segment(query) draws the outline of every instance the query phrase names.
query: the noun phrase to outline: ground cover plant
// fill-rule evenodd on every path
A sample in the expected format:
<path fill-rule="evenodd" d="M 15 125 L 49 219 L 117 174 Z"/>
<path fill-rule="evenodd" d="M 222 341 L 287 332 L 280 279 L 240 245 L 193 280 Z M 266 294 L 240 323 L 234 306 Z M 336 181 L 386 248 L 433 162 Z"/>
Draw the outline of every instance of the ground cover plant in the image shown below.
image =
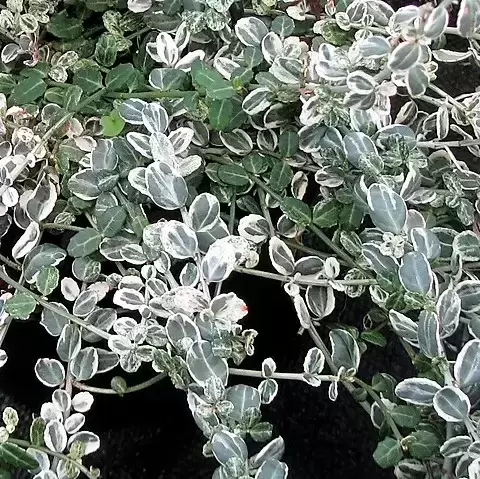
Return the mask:
<path fill-rule="evenodd" d="M 1 342 L 8 351 L 8 328 L 12 321 L 38 321 L 57 342 L 56 351 L 32 365 L 39 381 L 52 390 L 51 401 L 40 405 L 27 437 L 18 437 L 18 412 L 7 406 L 0 429 L 0 464 L 3 478 L 22 468 L 38 479 L 97 478 L 100 472 L 89 456 L 101 447 L 101 437 L 84 429 L 85 417 L 98 394 L 131 394 L 167 379 L 184 392 L 194 420 L 204 435 L 203 453 L 212 464 L 213 479 L 282 479 L 288 476 L 282 435 L 261 414 L 276 397 L 279 381 L 303 381 L 315 388 L 327 388 L 332 402 L 351 393 L 378 430 L 378 445 L 371 455 L 380 468 L 393 468 L 396 478 L 480 478 L 480 234 L 480 175 L 473 170 L 480 153 L 480 91 L 453 97 L 435 84 L 443 64 L 480 65 L 480 2 L 473 0 L 393 8 L 381 0 L 297 1 L 255 0 L 247 3 L 228 0 L 8 0 L 0 4 L 1 67 L 0 78 L 0 130 Z M 254 354 L 256 331 L 241 326 L 249 307 L 234 291 L 226 291 L 224 281 L 231 275 L 260 276 L 281 283 L 293 306 L 291 319 L 312 341 L 301 371 L 278 371 L 272 358 L 264 358 L 260 370 L 241 369 L 242 360 Z M 391 341 L 401 342 L 416 369 L 415 376 L 397 379 L 382 371 L 369 378 L 358 377 L 361 358 Z M 373 303 L 360 328 L 331 321 L 336 302 L 343 294 L 353 299 L 367 294 Z M 152 371 L 150 380 L 136 383 L 134 374 L 140 369 Z M 469 151 L 470 164 L 456 158 L 459 148 Z M 1 366 L 8 361 L 6 350 L 0 350 Z"/>

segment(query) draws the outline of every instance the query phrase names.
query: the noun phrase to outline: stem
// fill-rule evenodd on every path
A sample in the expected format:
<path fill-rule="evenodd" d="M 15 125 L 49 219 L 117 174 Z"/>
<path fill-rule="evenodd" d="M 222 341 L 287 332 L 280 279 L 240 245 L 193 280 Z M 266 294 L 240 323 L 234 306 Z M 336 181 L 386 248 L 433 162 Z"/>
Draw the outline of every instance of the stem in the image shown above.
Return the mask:
<path fill-rule="evenodd" d="M 448 457 L 444 459 L 444 461 L 442 469 L 443 470 L 442 474 L 442 478 L 447 479 L 452 479 L 450 478 L 454 476 L 452 475 L 453 467 L 453 459 Z M 453 435 L 453 423 L 447 421 L 446 426 L 446 440 L 450 439 Z"/>
<path fill-rule="evenodd" d="M 5 255 L 0 254 L 0 262 L 7 266 L 18 271 L 21 271 L 21 266 L 4 256 Z"/>
<path fill-rule="evenodd" d="M 244 369 L 230 368 L 229 371 L 232 375 L 247 377 L 251 377 L 265 379 L 261 371 L 248 370 Z M 270 377 L 274 379 L 295 380 L 304 381 L 303 374 L 299 373 L 278 373 L 274 372 Z M 319 375 L 315 377 L 322 381 L 328 381 L 333 382 L 338 381 L 338 377 L 334 375 Z"/>
<path fill-rule="evenodd" d="M 73 459 L 68 456 L 58 452 L 52 451 L 46 447 L 38 446 L 34 445 L 27 441 L 19 439 L 9 438 L 6 442 L 13 444 L 26 448 L 29 448 L 41 451 L 53 457 L 65 460 L 71 463 L 79 469 L 87 478 L 91 479 L 95 479 L 95 476 L 91 475 L 88 469 L 80 463 Z"/>
<path fill-rule="evenodd" d="M 297 241 L 291 240 L 287 238 L 283 238 L 283 240 L 289 247 L 307 254 L 320 257 L 325 259 L 333 256 L 327 253 L 322 252 L 306 246 L 302 244 Z M 336 258 L 342 266 L 348 266 L 343 260 Z"/>
<path fill-rule="evenodd" d="M 338 369 L 334 363 L 330 352 L 323 341 L 314 327 L 307 328 L 307 330 L 316 346 L 320 349 L 323 354 L 328 365 L 333 373 L 336 374 L 338 373 Z M 353 384 L 343 381 L 342 383 L 345 387 L 349 393 L 353 395 L 356 389 Z M 360 405 L 369 416 L 371 407 L 368 402 L 364 401 L 359 402 Z"/>
<path fill-rule="evenodd" d="M 100 394 L 115 395 L 119 395 L 119 393 L 112 389 L 108 388 L 103 388 L 91 386 L 77 381 L 73 381 L 72 385 L 77 389 L 94 393 Z M 167 376 L 165 373 L 161 373 L 146 381 L 133 386 L 127 388 L 122 395 L 124 394 L 136 392 L 147 388 L 159 382 Z"/>
<path fill-rule="evenodd" d="M 119 99 L 127 99 L 131 98 L 138 99 L 144 99 L 167 98 L 182 98 L 186 97 L 194 92 L 189 91 L 181 91 L 177 90 L 165 91 L 154 90 L 154 91 L 143 92 L 133 93 L 125 93 L 109 92 L 106 96 L 110 98 Z"/>
<path fill-rule="evenodd" d="M 228 225 L 228 230 L 230 235 L 232 235 L 234 230 L 235 225 L 235 221 L 236 199 L 236 195 L 235 193 L 231 201 L 230 206 Z M 222 281 L 216 284 L 213 296 L 215 297 L 219 295 L 221 292 L 223 281 Z"/>
<path fill-rule="evenodd" d="M 150 27 L 144 27 L 138 31 L 131 34 L 125 37 L 125 39 L 130 40 L 132 40 L 139 36 L 144 35 L 142 34 L 147 33 L 152 30 L 151 29 Z"/>
<path fill-rule="evenodd" d="M 381 410 L 386 420 L 393 432 L 397 440 L 402 440 L 403 437 L 394 421 L 393 420 L 388 409 L 378 394 L 374 391 L 372 387 L 356 377 L 354 377 L 353 381 L 365 390 L 366 390 L 373 400 L 377 403 Z"/>
<path fill-rule="evenodd" d="M 108 340 L 112 336 L 108 333 L 88 323 L 68 312 L 66 312 L 54 305 L 39 295 L 38 295 L 11 278 L 4 272 L 0 268 L 0 278 L 11 286 L 16 290 L 27 294 L 33 297 L 37 303 L 55 313 L 92 332 L 103 338 Z"/>
<path fill-rule="evenodd" d="M 270 213 L 267 207 L 265 197 L 265 193 L 262 189 L 258 188 L 257 191 L 261 208 L 263 214 L 268 223 L 270 235 L 271 237 L 275 236 L 275 228 L 272 221 Z"/>
<path fill-rule="evenodd" d="M 418 142 L 417 145 L 419 147 L 433 148 L 456 147 L 461 147 L 476 146 L 480 145 L 480 139 L 470 139 L 466 140 L 442 141 L 432 141 Z"/>
<path fill-rule="evenodd" d="M 61 230 L 65 230 L 78 232 L 83 230 L 84 228 L 77 226 L 72 225 L 68 225 L 53 223 L 44 223 L 40 225 L 43 229 Z"/>
<path fill-rule="evenodd" d="M 455 106 L 462 111 L 465 107 L 450 95 L 437 86 L 433 84 L 429 84 L 429 88 L 443 98 L 447 99 L 451 104 Z"/>
<path fill-rule="evenodd" d="M 302 278 L 300 275 L 300 278 L 285 276 L 279 274 L 268 272 L 240 267 L 235 267 L 235 271 L 242 273 L 280 281 L 285 283 L 293 281 L 294 283 L 309 286 L 320 286 L 325 287 L 329 286 L 330 280 L 314 279 Z M 334 282 L 348 286 L 369 286 L 377 283 L 375 279 L 356 279 L 352 280 L 337 280 Z"/>

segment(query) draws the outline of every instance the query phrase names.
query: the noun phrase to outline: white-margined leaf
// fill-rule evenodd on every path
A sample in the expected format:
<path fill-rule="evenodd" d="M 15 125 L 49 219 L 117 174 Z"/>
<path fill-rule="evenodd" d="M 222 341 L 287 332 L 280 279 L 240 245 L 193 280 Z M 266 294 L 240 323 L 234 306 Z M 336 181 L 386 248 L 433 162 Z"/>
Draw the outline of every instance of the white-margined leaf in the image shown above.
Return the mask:
<path fill-rule="evenodd" d="M 268 378 L 260 382 L 258 386 L 258 390 L 260 394 L 262 404 L 271 404 L 277 395 L 279 387 L 278 388 L 278 383 L 275 379 Z"/>
<path fill-rule="evenodd" d="M 390 50 L 391 46 L 387 39 L 381 36 L 373 35 L 363 40 L 360 44 L 360 51 L 363 57 L 368 58 L 381 58 L 385 56 Z"/>
<path fill-rule="evenodd" d="M 430 290 L 433 280 L 433 273 L 428 260 L 423 253 L 417 252 L 410 252 L 405 255 L 402 260 L 402 263 L 399 269 L 399 278 L 404 288 L 408 291 L 425 294 Z"/>
<path fill-rule="evenodd" d="M 164 163 L 155 162 L 149 165 L 146 169 L 145 178 L 147 191 L 155 204 L 167 210 L 171 210 L 178 209 L 185 205 L 188 194 L 187 186 L 185 180 L 180 176 L 174 173 L 170 166 Z"/>
<path fill-rule="evenodd" d="M 325 361 L 325 357 L 321 350 L 315 347 L 310 349 L 309 349 L 304 360 L 303 364 L 304 374 L 315 375 L 321 374 L 324 368 Z"/>
<path fill-rule="evenodd" d="M 429 75 L 427 69 L 424 64 L 416 64 L 408 69 L 407 74 L 405 78 L 405 83 L 408 91 L 411 97 L 418 97 L 423 95 L 426 91 L 428 87 L 429 83 Z"/>
<path fill-rule="evenodd" d="M 360 157 L 377 152 L 377 148 L 371 138 L 365 134 L 361 132 L 351 132 L 344 137 L 343 140 L 348 159 L 354 166 L 358 167 Z"/>
<path fill-rule="evenodd" d="M 251 408 L 259 409 L 261 405 L 261 400 L 259 392 L 257 389 L 251 386 L 240 384 L 231 387 L 226 390 L 226 400 L 230 401 L 233 405 L 233 409 L 229 415 L 230 418 L 240 423 L 244 418 L 246 411 Z"/>
<path fill-rule="evenodd" d="M 219 132 L 219 136 L 224 146 L 235 154 L 241 156 L 246 156 L 252 151 L 253 145 L 252 139 L 250 137 L 244 130 L 238 128 L 228 132 Z"/>
<path fill-rule="evenodd" d="M 454 367 L 454 375 L 460 387 L 470 386 L 480 382 L 480 340 L 474 339 L 469 341 L 463 346 L 456 359 Z"/>
<path fill-rule="evenodd" d="M 368 190 L 367 199 L 368 205 L 370 209 L 369 214 L 374 224 L 380 229 L 385 232 L 391 232 L 397 234 L 401 232 L 405 224 L 407 216 L 407 208 L 404 199 L 390 188 L 382 184 L 374 183 Z"/>
<path fill-rule="evenodd" d="M 213 355 L 211 342 L 205 341 L 199 341 L 191 346 L 186 357 L 186 363 L 190 374 L 195 381 L 200 385 L 204 385 L 207 380 L 212 377 L 220 378 L 225 385 L 228 377 L 228 368 L 227 361 L 223 358 Z"/>
<path fill-rule="evenodd" d="M 169 118 L 167 112 L 161 104 L 157 102 L 151 102 L 146 104 L 141 111 L 142 121 L 143 124 L 147 129 L 150 133 L 164 133 L 168 127 L 169 122 Z"/>
<path fill-rule="evenodd" d="M 281 56 L 275 57 L 275 59 L 269 70 L 270 73 L 279 81 L 288 85 L 296 85 L 300 83 L 302 77 L 303 67 L 301 60 L 294 58 Z"/>
<path fill-rule="evenodd" d="M 479 27 L 478 15 L 480 10 L 480 6 L 477 0 L 462 0 L 460 4 L 460 8 L 457 17 L 457 27 L 460 33 L 464 37 L 470 37 L 475 31 Z"/>
<path fill-rule="evenodd" d="M 455 63 L 460 62 L 467 59 L 472 55 L 471 51 L 464 52 L 460 52 L 443 49 L 438 49 L 432 51 L 433 58 L 439 62 L 444 63 Z"/>
<path fill-rule="evenodd" d="M 210 309 L 214 316 L 215 321 L 220 321 L 226 323 L 235 323 L 248 314 L 248 307 L 244 301 L 238 297 L 235 293 L 231 292 L 232 293 L 225 293 L 215 296 L 210 303 Z"/>
<path fill-rule="evenodd" d="M 73 314 L 80 317 L 84 317 L 90 314 L 94 309 L 98 301 L 98 297 L 95 291 L 91 290 L 86 290 L 81 292 L 75 300 L 73 307 Z"/>
<path fill-rule="evenodd" d="M 235 33 L 238 38 L 244 45 L 254 47 L 260 46 L 262 39 L 268 34 L 268 29 L 264 22 L 262 22 L 259 18 L 255 17 L 245 17 L 238 20 L 235 24 Z"/>
<path fill-rule="evenodd" d="M 27 227 L 22 235 L 14 245 L 12 249 L 12 255 L 14 259 L 18 259 L 22 258 L 30 252 L 35 247 L 36 247 L 40 240 L 40 229 L 38 223 L 32 221 Z"/>
<path fill-rule="evenodd" d="M 129 144 L 139 153 L 144 157 L 148 158 L 152 158 L 150 143 L 150 136 L 142 133 L 134 132 L 130 132 L 126 134 L 126 138 Z"/>
<path fill-rule="evenodd" d="M 362 247 L 362 253 L 368 263 L 377 274 L 388 275 L 397 272 L 398 268 L 398 264 L 395 258 L 382 254 L 378 245 L 373 243 L 365 243 Z"/>
<path fill-rule="evenodd" d="M 142 125 L 144 120 L 143 119 L 142 111 L 148 103 L 142 100 L 138 99 L 129 99 L 122 102 L 119 108 L 119 113 L 122 118 L 128 123 L 136 125 Z"/>
<path fill-rule="evenodd" d="M 295 294 L 293 297 L 293 302 L 295 311 L 300 323 L 301 327 L 307 329 L 311 327 L 311 317 L 305 301 L 300 294 Z"/>
<path fill-rule="evenodd" d="M 207 308 L 208 304 L 204 294 L 195 288 L 184 286 L 173 288 L 159 298 L 162 308 L 173 313 L 182 313 L 190 316 Z M 152 301 L 148 304 L 151 305 Z"/>
<path fill-rule="evenodd" d="M 433 40 L 439 37 L 443 34 L 445 30 L 448 25 L 448 14 L 447 10 L 444 6 L 440 5 L 433 10 L 428 17 L 423 28 L 423 34 L 427 37 Z"/>
<path fill-rule="evenodd" d="M 256 115 L 264 111 L 271 105 L 274 98 L 273 94 L 268 87 L 259 87 L 250 92 L 244 99 L 242 105 L 243 110 L 249 115 Z"/>
<path fill-rule="evenodd" d="M 444 457 L 451 458 L 460 457 L 465 453 L 472 442 L 471 436 L 462 435 L 458 436 L 455 436 L 448 439 L 444 442 L 440 448 L 440 452 Z"/>
<path fill-rule="evenodd" d="M 467 395 L 457 387 L 447 386 L 439 390 L 435 395 L 433 399 L 433 405 L 438 415 L 448 422 L 462 422 L 467 419 L 471 406 L 470 401 Z"/>
<path fill-rule="evenodd" d="M 183 352 L 186 352 L 192 344 L 201 340 L 200 331 L 196 325 L 188 316 L 178 313 L 169 317 L 166 326 L 166 331 L 169 341 L 178 349 Z"/>
<path fill-rule="evenodd" d="M 320 319 L 329 315 L 332 313 L 335 307 L 335 297 L 333 287 L 308 286 L 305 298 L 310 311 L 314 314 L 316 318 Z"/>
<path fill-rule="evenodd" d="M 98 363 L 97 374 L 107 372 L 115 368 L 119 363 L 119 358 L 117 354 L 111 351 L 103 349 L 96 348 L 98 356 Z"/>
<path fill-rule="evenodd" d="M 418 342 L 420 350 L 424 355 L 430 358 L 436 358 L 444 355 L 442 344 L 440 337 L 440 325 L 435 313 L 428 311 L 421 311 L 419 318 L 417 334 L 418 334 Z"/>
<path fill-rule="evenodd" d="M 59 338 L 57 342 L 57 346 L 56 348 L 58 356 L 64 361 L 67 362 L 74 358 L 77 355 L 81 348 L 81 333 L 79 327 L 75 324 L 69 324 L 65 325 Z"/>
<path fill-rule="evenodd" d="M 67 301 L 73 301 L 77 298 L 80 293 L 80 289 L 77 282 L 73 279 L 69 277 L 61 279 L 61 290 L 62 294 Z"/>
<path fill-rule="evenodd" d="M 42 312 L 40 324 L 45 328 L 50 335 L 55 336 L 59 336 L 61 333 L 64 327 L 70 321 L 65 316 L 50 309 L 44 308 Z M 51 302 L 50 304 L 55 306 L 58 310 L 68 314 L 68 310 L 62 303 Z"/>
<path fill-rule="evenodd" d="M 74 442 L 80 442 L 85 446 L 85 450 L 84 454 L 87 455 L 92 453 L 98 450 L 100 446 L 100 441 L 99 437 L 95 434 L 91 432 L 87 431 L 80 431 L 70 437 L 68 441 L 69 448 Z"/>
<path fill-rule="evenodd" d="M 220 204 L 216 196 L 209 193 L 202 193 L 196 197 L 190 206 L 188 215 L 190 227 L 196 232 L 201 232 L 210 230 L 216 223 L 220 216 Z"/>
<path fill-rule="evenodd" d="M 436 130 L 437 136 L 439 140 L 445 139 L 447 137 L 450 130 L 450 112 L 446 103 L 440 106 L 436 115 Z"/>
<path fill-rule="evenodd" d="M 415 65 L 419 61 L 421 53 L 420 45 L 416 42 L 408 42 L 406 41 L 399 44 L 393 51 L 389 57 L 388 66 L 391 70 L 396 71 L 403 71 L 407 70 Z"/>
<path fill-rule="evenodd" d="M 274 458 L 269 458 L 264 462 L 255 475 L 255 479 L 286 479 L 288 475 L 288 466 L 284 463 Z"/>
<path fill-rule="evenodd" d="M 293 274 L 295 266 L 295 261 L 292 253 L 288 246 L 281 240 L 275 236 L 270 239 L 269 244 L 269 253 L 270 259 L 274 268 L 282 275 L 289 276 Z"/>
<path fill-rule="evenodd" d="M 257 214 L 251 214 L 241 218 L 239 222 L 238 229 L 239 234 L 246 239 L 254 243 L 258 244 L 266 240 L 269 236 L 269 226 L 267 221 L 264 217 Z"/>
<path fill-rule="evenodd" d="M 109 170 L 110 171 L 115 169 L 118 163 L 118 157 L 113 145 L 113 141 L 110 139 L 99 139 L 95 148 L 92 153 L 92 170 L 95 171 Z"/>
<path fill-rule="evenodd" d="M 402 381 L 396 386 L 395 391 L 396 395 L 401 399 L 409 403 L 424 406 L 429 406 L 433 404 L 433 399 L 435 395 L 442 387 L 436 382 L 426 378 L 410 378 Z"/>
<path fill-rule="evenodd" d="M 64 425 L 58 420 L 54 420 L 48 422 L 45 428 L 44 433 L 44 438 L 45 444 L 48 449 L 52 451 L 59 452 L 63 452 L 67 446 L 67 434 Z"/>
<path fill-rule="evenodd" d="M 28 216 L 31 220 L 38 223 L 47 218 L 54 209 L 58 195 L 55 187 L 50 181 L 46 185 L 40 184 L 37 186 L 28 199 L 25 209 Z"/>
<path fill-rule="evenodd" d="M 158 61 L 170 67 L 174 66 L 177 62 L 179 58 L 179 51 L 177 46 L 174 40 L 170 34 L 164 32 L 160 32 L 157 36 L 156 41 L 156 50 L 154 60 Z"/>
<path fill-rule="evenodd" d="M 198 245 L 197 238 L 193 230 L 183 223 L 175 220 L 171 220 L 165 223 L 160 233 L 161 242 L 165 251 L 173 257 L 177 259 L 185 259 L 196 256 Z"/>
<path fill-rule="evenodd" d="M 332 357 L 333 361 L 338 368 L 343 367 L 348 370 L 354 368 L 357 372 L 360 362 L 360 351 L 357 343 L 355 339 L 348 331 L 340 329 L 337 329 L 330 331 L 329 336 L 332 348 Z"/>
<path fill-rule="evenodd" d="M 280 460 L 284 454 L 285 448 L 285 444 L 283 438 L 280 436 L 270 441 L 268 444 L 267 444 L 256 454 L 249 459 L 249 465 L 253 468 L 257 468 L 267 460 L 270 459 L 275 459 Z"/>
<path fill-rule="evenodd" d="M 172 144 L 176 155 L 180 154 L 187 150 L 193 138 L 194 134 L 193 129 L 186 127 L 179 127 L 170 133 L 168 137 Z"/>
<path fill-rule="evenodd" d="M 143 295 L 139 292 L 133 289 L 129 288 L 124 288 L 116 291 L 114 295 L 113 302 L 115 304 L 126 309 L 133 310 L 137 310 L 145 303 L 145 299 Z"/>
<path fill-rule="evenodd" d="M 461 311 L 468 314 L 472 313 L 476 313 L 480 311 L 480 280 L 466 280 L 461 282 L 456 286 L 455 290 L 459 297 L 461 301 Z"/>
<path fill-rule="evenodd" d="M 394 310 L 389 310 L 389 317 L 392 327 L 396 333 L 398 335 L 410 344 L 418 348 L 418 324 L 406 316 Z"/>
<path fill-rule="evenodd" d="M 440 256 L 441 251 L 441 247 L 440 242 L 435 234 L 431 230 L 424 228 L 412 228 L 409 233 L 412 243 L 414 250 L 422 253 L 429 259 L 434 259 Z"/>
<path fill-rule="evenodd" d="M 459 321 L 461 309 L 461 300 L 457 293 L 452 289 L 448 287 L 440 296 L 437 301 L 436 310 L 440 325 L 440 337 L 443 338 L 450 337 L 456 330 L 459 324 Z"/>
<path fill-rule="evenodd" d="M 95 347 L 88 347 L 80 350 L 70 363 L 70 370 L 75 378 L 78 380 L 83 381 L 90 379 L 97 373 L 99 360 L 97 351 Z"/>
<path fill-rule="evenodd" d="M 362 71 L 354 71 L 347 76 L 347 85 L 350 91 L 359 95 L 365 96 L 370 94 L 374 92 L 376 86 L 376 82 L 372 76 Z"/>
<path fill-rule="evenodd" d="M 248 452 L 246 444 L 242 438 L 228 431 L 222 431 L 215 433 L 211 441 L 212 452 L 219 463 L 225 465 L 230 460 L 234 458 L 244 461 L 248 458 Z"/>
<path fill-rule="evenodd" d="M 175 155 L 175 151 L 172 143 L 170 139 L 163 133 L 159 132 L 151 133 L 149 140 L 150 151 L 154 161 L 157 162 L 165 163 L 175 172 L 177 168 L 177 163 Z"/>
<path fill-rule="evenodd" d="M 69 434 L 74 434 L 74 433 L 79 431 L 83 426 L 85 422 L 85 416 L 81 413 L 74 413 L 71 415 L 66 419 L 64 424 L 66 432 Z"/>
<path fill-rule="evenodd" d="M 209 248 L 201 263 L 201 273 L 203 277 L 208 283 L 224 281 L 231 273 L 237 261 L 234 248 L 217 240 Z"/>
<path fill-rule="evenodd" d="M 281 39 L 277 33 L 273 32 L 269 32 L 263 39 L 261 43 L 262 53 L 265 60 L 270 64 L 272 64 L 277 56 L 281 55 L 283 51 L 283 43 Z"/>
<path fill-rule="evenodd" d="M 77 197 L 83 200 L 87 201 L 95 199 L 99 197 L 101 193 L 97 183 L 97 175 L 91 170 L 81 170 L 70 177 L 68 181 L 68 185 L 69 191 Z"/>
<path fill-rule="evenodd" d="M 58 386 L 64 382 L 65 378 L 65 371 L 63 366 L 58 360 L 52 359 L 45 358 L 37 360 L 35 367 L 35 373 L 40 382 L 45 385 L 49 387 L 53 387 Z"/>

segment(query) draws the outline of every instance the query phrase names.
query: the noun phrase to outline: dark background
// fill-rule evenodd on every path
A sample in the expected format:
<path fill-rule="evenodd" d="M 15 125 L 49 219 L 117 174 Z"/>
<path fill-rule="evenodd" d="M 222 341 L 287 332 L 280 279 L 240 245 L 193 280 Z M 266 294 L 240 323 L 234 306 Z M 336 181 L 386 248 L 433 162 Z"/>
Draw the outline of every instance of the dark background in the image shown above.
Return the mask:
<path fill-rule="evenodd" d="M 97 395 L 92 409 L 87 415 L 86 428 L 99 435 L 102 442 L 101 451 L 91 456 L 91 464 L 101 468 L 103 478 L 128 479 L 209 479 L 217 463 L 202 456 L 201 449 L 204 439 L 193 421 L 183 392 L 177 390 L 166 380 L 146 390 L 123 397 Z M 289 466 L 291 479 L 366 477 L 377 479 L 394 477 L 391 470 L 383 471 L 375 465 L 371 456 L 376 444 L 377 431 L 373 428 L 370 419 L 342 387 L 336 404 L 328 399 L 326 385 L 316 389 L 300 382 L 280 382 L 279 394 L 272 404 L 263 408 L 264 417 L 275 425 L 274 436 L 281 435 L 286 443 L 285 460 Z M 247 360 L 241 367 L 258 368 L 264 358 L 272 356 L 281 372 L 301 372 L 305 353 L 313 345 L 308 335 L 297 336 L 298 324 L 290 301 L 279 283 L 257 278 L 235 275 L 226 283 L 223 290 L 236 292 L 249 305 L 249 314 L 243 325 L 258 330 L 255 357 Z M 50 400 L 51 391 L 37 382 L 32 368 L 39 357 L 53 357 L 56 343 L 36 322 L 15 322 L 8 334 L 5 346 L 10 359 L 0 373 L 0 409 L 8 405 L 17 408 L 25 425 L 33 413 L 38 414 L 42 402 Z M 407 377 L 411 368 L 402 348 L 394 342 L 385 348 L 370 348 L 364 357 L 360 376 L 367 382 L 376 371 L 388 372 L 398 379 Z M 473 65 L 456 66 L 439 70 L 437 84 L 453 95 L 475 90 L 478 85 L 478 68 Z M 365 300 L 347 301 L 338 293 L 336 310 L 327 321 L 359 325 L 370 306 Z M 142 379 L 126 377 L 133 384 L 151 376 L 151 371 L 144 371 Z M 390 1 L 395 8 L 415 2 Z M 471 159 L 468 152 L 458 156 L 465 160 Z M 2 244 L 6 252 L 12 245 Z M 319 330 L 325 338 L 327 332 Z"/>

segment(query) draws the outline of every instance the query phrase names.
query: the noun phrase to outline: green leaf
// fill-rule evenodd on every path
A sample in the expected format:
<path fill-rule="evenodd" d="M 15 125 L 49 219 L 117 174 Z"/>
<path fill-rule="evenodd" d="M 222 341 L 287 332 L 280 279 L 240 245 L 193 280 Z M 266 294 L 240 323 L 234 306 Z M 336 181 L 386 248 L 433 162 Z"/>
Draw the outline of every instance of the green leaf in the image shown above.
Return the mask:
<path fill-rule="evenodd" d="M 240 67 L 235 69 L 232 73 L 231 78 L 232 84 L 235 89 L 240 89 L 244 86 L 248 84 L 253 78 L 253 70 L 242 67 Z"/>
<path fill-rule="evenodd" d="M 14 76 L 10 74 L 4 73 L 0 73 L 0 93 L 7 94 L 8 94 L 12 91 L 16 84 L 17 83 Z"/>
<path fill-rule="evenodd" d="M 440 441 L 437 435 L 429 431 L 416 431 L 410 435 L 412 441 L 407 444 L 409 453 L 416 459 L 426 459 L 432 456 L 438 452 L 440 445 Z"/>
<path fill-rule="evenodd" d="M 245 170 L 253 174 L 259 174 L 265 172 L 268 168 L 268 163 L 264 155 L 257 153 L 251 153 L 242 158 L 242 164 Z"/>
<path fill-rule="evenodd" d="M 6 312 L 11 316 L 15 318 L 26 319 L 32 314 L 36 307 L 36 302 L 34 297 L 30 294 L 17 291 L 14 296 L 10 298 L 6 301 L 5 308 Z"/>
<path fill-rule="evenodd" d="M 290 183 L 293 177 L 293 173 L 291 167 L 287 163 L 283 161 L 279 161 L 274 166 L 271 171 L 269 185 L 272 189 L 278 192 L 283 191 Z"/>
<path fill-rule="evenodd" d="M 43 79 L 38 76 L 31 76 L 33 77 L 26 78 L 18 83 L 13 90 L 12 94 L 10 96 L 9 101 L 11 105 L 20 106 L 28 103 L 32 103 L 39 98 L 45 93 L 46 89 L 46 84 Z"/>
<path fill-rule="evenodd" d="M 39 465 L 36 459 L 29 454 L 23 449 L 15 444 L 12 444 L 7 442 L 0 444 L 0 460 L 11 466 L 15 468 L 34 469 L 38 467 Z"/>
<path fill-rule="evenodd" d="M 36 278 L 36 286 L 38 290 L 43 296 L 47 296 L 51 294 L 55 290 L 58 285 L 59 279 L 59 270 L 53 266 L 49 266 L 42 269 L 38 274 Z"/>
<path fill-rule="evenodd" d="M 125 64 L 121 64 L 117 66 L 108 72 L 105 79 L 105 83 L 107 90 L 112 91 L 119 91 L 123 89 L 129 82 L 135 72 L 133 65 L 129 63 Z"/>
<path fill-rule="evenodd" d="M 117 56 L 117 52 L 118 52 L 115 39 L 112 35 L 106 34 L 102 36 L 97 42 L 94 55 L 97 62 L 106 67 L 111 67 L 115 63 Z"/>
<path fill-rule="evenodd" d="M 98 69 L 91 67 L 80 68 L 80 69 L 76 71 L 73 77 L 73 84 L 79 86 L 86 94 L 90 94 L 95 92 L 103 87 L 102 78 L 102 74 Z"/>
<path fill-rule="evenodd" d="M 100 234 L 93 228 L 85 228 L 85 229 L 75 234 L 70 240 L 67 250 L 69 255 L 76 258 L 87 256 L 97 251 L 100 244 L 102 238 Z"/>
<path fill-rule="evenodd" d="M 228 165 L 220 165 L 218 172 L 218 176 L 223 183 L 234 186 L 244 186 L 249 184 L 250 180 L 247 173 L 245 171 L 241 166 L 234 164 L 230 164 Z"/>
<path fill-rule="evenodd" d="M 271 24 L 271 30 L 281 36 L 284 37 L 291 35 L 295 29 L 295 25 L 294 20 L 286 15 L 282 15 L 276 17 Z"/>
<path fill-rule="evenodd" d="M 396 405 L 390 413 L 395 423 L 402 427 L 415 428 L 421 420 L 421 415 L 419 411 L 416 407 L 409 405 Z"/>
<path fill-rule="evenodd" d="M 99 230 L 102 235 L 108 237 L 112 237 L 120 232 L 127 217 L 127 214 L 123 206 L 115 206 L 108 209 L 99 216 L 97 220 L 97 225 Z"/>
<path fill-rule="evenodd" d="M 388 468 L 394 466 L 402 459 L 403 455 L 401 446 L 400 442 L 390 437 L 388 437 L 379 442 L 373 454 L 373 457 L 376 463 L 382 468 Z"/>
<path fill-rule="evenodd" d="M 64 90 L 64 102 L 63 107 L 68 111 L 74 111 L 80 102 L 83 92 L 79 86 L 73 85 L 68 87 L 68 88 Z"/>
<path fill-rule="evenodd" d="M 336 200 L 328 200 L 316 204 L 313 209 L 313 223 L 321 228 L 327 228 L 335 226 L 338 224 L 340 205 Z"/>
<path fill-rule="evenodd" d="M 0 479 L 13 479 L 12 472 L 8 470 L 1 467 L 0 468 Z"/>
<path fill-rule="evenodd" d="M 191 70 L 191 75 L 194 82 L 200 86 L 208 90 L 213 89 L 216 85 L 220 85 L 226 81 L 216 70 L 206 65 L 206 63 L 200 60 L 196 60 L 192 63 Z"/>
<path fill-rule="evenodd" d="M 364 215 L 363 211 L 359 207 L 352 203 L 352 204 L 342 206 L 339 217 L 339 222 L 343 229 L 348 231 L 352 231 L 357 230 L 360 226 L 362 222 Z"/>
<path fill-rule="evenodd" d="M 279 151 L 282 157 L 284 158 L 293 156 L 298 150 L 299 146 L 299 138 L 298 133 L 291 131 L 286 130 L 281 133 L 279 139 Z"/>
<path fill-rule="evenodd" d="M 221 100 L 212 100 L 209 110 L 209 121 L 210 125 L 214 130 L 221 131 L 225 130 L 228 126 L 233 112 L 233 105 L 230 99 L 225 99 Z"/>
<path fill-rule="evenodd" d="M 237 93 L 231 84 L 231 83 L 226 80 L 221 79 L 223 80 L 217 83 L 207 90 L 208 96 L 214 99 L 218 100 L 227 99 L 232 97 Z"/>
<path fill-rule="evenodd" d="M 299 199 L 288 197 L 281 202 L 280 207 L 283 213 L 292 221 L 302 226 L 307 226 L 311 223 L 312 219 L 312 213 L 308 205 Z"/>
<path fill-rule="evenodd" d="M 83 33 L 83 29 L 82 20 L 76 17 L 69 17 L 65 10 L 51 17 L 50 21 L 47 25 L 47 30 L 53 35 L 59 38 L 64 39 L 74 39 L 79 37 Z"/>
<path fill-rule="evenodd" d="M 64 100 L 64 88 L 58 87 L 53 87 L 46 90 L 44 97 L 45 101 L 46 101 L 50 103 L 54 103 L 58 105 L 63 106 Z"/>
<path fill-rule="evenodd" d="M 30 441 L 32 445 L 40 446 L 44 446 L 44 433 L 46 425 L 46 421 L 41 417 L 37 417 L 33 419 L 30 428 Z"/>
<path fill-rule="evenodd" d="M 383 334 L 378 331 L 365 331 L 361 333 L 361 339 L 365 341 L 366 342 L 376 345 L 376 346 L 385 347 L 387 343 L 387 341 Z"/>
<path fill-rule="evenodd" d="M 118 137 L 123 130 L 125 126 L 125 121 L 120 116 L 117 110 L 113 110 L 109 115 L 101 116 L 100 123 L 103 128 L 103 135 L 107 137 Z"/>

